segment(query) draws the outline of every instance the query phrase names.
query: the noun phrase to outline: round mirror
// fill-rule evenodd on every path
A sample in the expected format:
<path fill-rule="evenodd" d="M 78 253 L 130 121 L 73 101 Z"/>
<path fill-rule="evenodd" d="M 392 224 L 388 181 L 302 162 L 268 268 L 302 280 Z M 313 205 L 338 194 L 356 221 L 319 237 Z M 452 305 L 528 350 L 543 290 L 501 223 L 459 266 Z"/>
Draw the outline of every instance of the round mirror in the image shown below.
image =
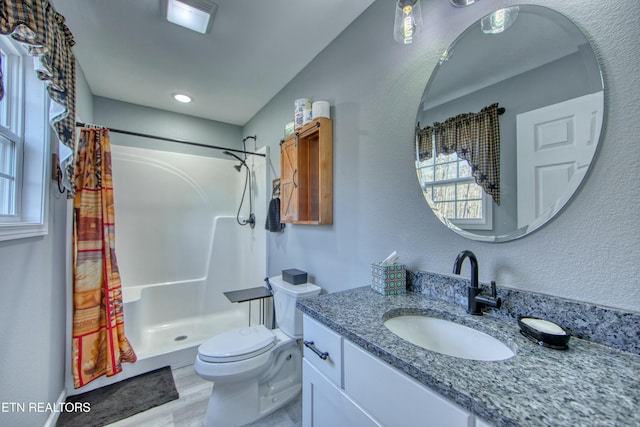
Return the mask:
<path fill-rule="evenodd" d="M 566 17 L 548 8 L 532 5 L 521 5 L 499 10 L 477 21 L 461 34 L 443 54 L 425 89 L 416 120 L 416 168 L 419 182 L 429 206 L 442 222 L 457 233 L 473 240 L 496 242 L 517 239 L 541 227 L 558 213 L 579 187 L 594 157 L 601 131 L 604 111 L 603 80 L 597 60 L 588 41 L 579 29 Z"/>

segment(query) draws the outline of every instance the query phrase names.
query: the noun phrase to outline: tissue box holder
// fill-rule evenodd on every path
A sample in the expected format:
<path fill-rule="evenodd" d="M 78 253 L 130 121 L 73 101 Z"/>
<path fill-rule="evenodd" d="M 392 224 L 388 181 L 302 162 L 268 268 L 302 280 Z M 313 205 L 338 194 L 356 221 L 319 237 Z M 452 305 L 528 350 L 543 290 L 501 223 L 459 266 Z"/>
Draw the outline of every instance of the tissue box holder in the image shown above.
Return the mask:
<path fill-rule="evenodd" d="M 283 280 L 293 285 L 303 284 L 307 282 L 307 273 L 298 269 L 288 269 L 286 270 L 282 270 L 282 276 Z"/>
<path fill-rule="evenodd" d="M 383 265 L 382 263 L 378 262 L 371 265 L 372 277 L 371 288 L 382 295 L 395 295 L 404 294 L 406 291 L 406 272 L 404 264 Z"/>

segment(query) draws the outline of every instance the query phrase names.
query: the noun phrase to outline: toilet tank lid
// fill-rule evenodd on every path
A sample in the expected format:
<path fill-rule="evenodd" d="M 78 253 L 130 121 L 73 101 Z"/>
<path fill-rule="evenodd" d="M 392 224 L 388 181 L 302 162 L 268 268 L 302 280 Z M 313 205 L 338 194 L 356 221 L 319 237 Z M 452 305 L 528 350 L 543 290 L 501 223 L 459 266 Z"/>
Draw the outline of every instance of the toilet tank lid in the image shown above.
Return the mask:
<path fill-rule="evenodd" d="M 275 334 L 262 325 L 255 326 L 235 329 L 217 335 L 200 345 L 198 350 L 201 355 L 211 358 L 222 359 L 249 354 L 260 350 L 273 343 L 276 339 Z"/>
<path fill-rule="evenodd" d="M 277 276 L 269 278 L 269 282 L 275 290 L 280 291 L 286 294 L 293 296 L 297 298 L 302 298 L 319 294 L 322 288 L 310 282 L 302 283 L 304 284 L 294 285 L 289 283 L 283 280 L 281 275 Z"/>

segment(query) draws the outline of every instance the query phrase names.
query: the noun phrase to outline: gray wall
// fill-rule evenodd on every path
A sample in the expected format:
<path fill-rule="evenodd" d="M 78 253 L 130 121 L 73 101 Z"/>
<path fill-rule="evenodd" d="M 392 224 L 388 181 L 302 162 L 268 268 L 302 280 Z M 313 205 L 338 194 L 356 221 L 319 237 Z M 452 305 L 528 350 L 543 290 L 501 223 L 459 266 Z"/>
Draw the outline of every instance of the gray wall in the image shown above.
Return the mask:
<path fill-rule="evenodd" d="M 19 402 L 27 404 L 31 402 L 53 403 L 57 401 L 64 387 L 66 312 L 66 286 L 67 198 L 59 193 L 55 181 L 49 181 L 49 232 L 46 236 L 0 242 L 0 334 L 2 346 L 0 353 L 0 402 Z M 33 426 L 44 425 L 50 413 L 43 412 L 10 412 L 0 413 L 0 426 Z M 77 111 L 82 117 L 92 120 L 91 94 L 82 73 L 78 68 L 77 88 L 78 92 Z M 52 151 L 57 152 L 57 141 L 52 138 Z"/>
<path fill-rule="evenodd" d="M 334 224 L 330 226 L 289 225 L 282 235 L 271 234 L 269 268 L 271 275 L 291 266 L 308 271 L 314 280 L 330 292 L 369 284 L 370 264 L 396 249 L 409 268 L 450 274 L 454 258 L 463 249 L 473 250 L 479 258 L 481 281 L 497 280 L 498 286 L 530 291 L 639 312 L 640 300 L 636 280 L 639 275 L 640 237 L 637 222 L 640 152 L 637 148 L 639 131 L 637 117 L 640 111 L 639 74 L 640 7 L 636 0 L 626 0 L 614 3 L 592 0 L 569 2 L 558 0 L 533 0 L 529 3 L 551 7 L 571 18 L 585 33 L 600 60 L 605 80 L 607 109 L 600 150 L 587 180 L 566 209 L 548 225 L 521 240 L 498 244 L 468 241 L 448 230 L 429 210 L 417 184 L 412 143 L 414 122 L 423 89 L 442 52 L 467 26 L 494 9 L 512 3 L 506 0 L 484 1 L 464 9 L 452 8 L 447 1 L 422 0 L 424 31 L 415 44 L 404 47 L 393 42 L 392 34 L 394 1 L 378 0 L 318 56 L 245 126 L 245 134 L 255 133 L 277 153 L 284 124 L 292 119 L 294 99 L 303 97 L 331 101 L 334 124 Z"/>
<path fill-rule="evenodd" d="M 96 96 L 93 103 L 95 124 L 111 128 L 157 136 L 202 144 L 238 149 L 242 149 L 242 128 L 238 126 L 180 114 Z M 221 151 L 189 145 L 121 134 L 112 131 L 111 136 L 111 144 L 149 148 L 198 155 L 227 158 Z"/>

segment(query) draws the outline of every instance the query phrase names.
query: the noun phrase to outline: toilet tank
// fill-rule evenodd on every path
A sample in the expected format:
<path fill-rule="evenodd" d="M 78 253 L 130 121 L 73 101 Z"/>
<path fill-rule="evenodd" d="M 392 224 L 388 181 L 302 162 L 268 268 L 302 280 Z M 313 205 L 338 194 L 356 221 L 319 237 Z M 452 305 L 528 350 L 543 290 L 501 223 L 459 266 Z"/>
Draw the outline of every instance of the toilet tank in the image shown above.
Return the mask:
<path fill-rule="evenodd" d="M 281 276 L 277 276 L 268 279 L 273 291 L 273 297 L 276 319 L 276 324 L 279 329 L 292 338 L 302 338 L 303 334 L 302 317 L 302 312 L 296 308 L 296 301 L 309 296 L 318 295 L 322 289 L 318 286 L 308 282 L 303 284 L 293 285 L 284 281 Z"/>

